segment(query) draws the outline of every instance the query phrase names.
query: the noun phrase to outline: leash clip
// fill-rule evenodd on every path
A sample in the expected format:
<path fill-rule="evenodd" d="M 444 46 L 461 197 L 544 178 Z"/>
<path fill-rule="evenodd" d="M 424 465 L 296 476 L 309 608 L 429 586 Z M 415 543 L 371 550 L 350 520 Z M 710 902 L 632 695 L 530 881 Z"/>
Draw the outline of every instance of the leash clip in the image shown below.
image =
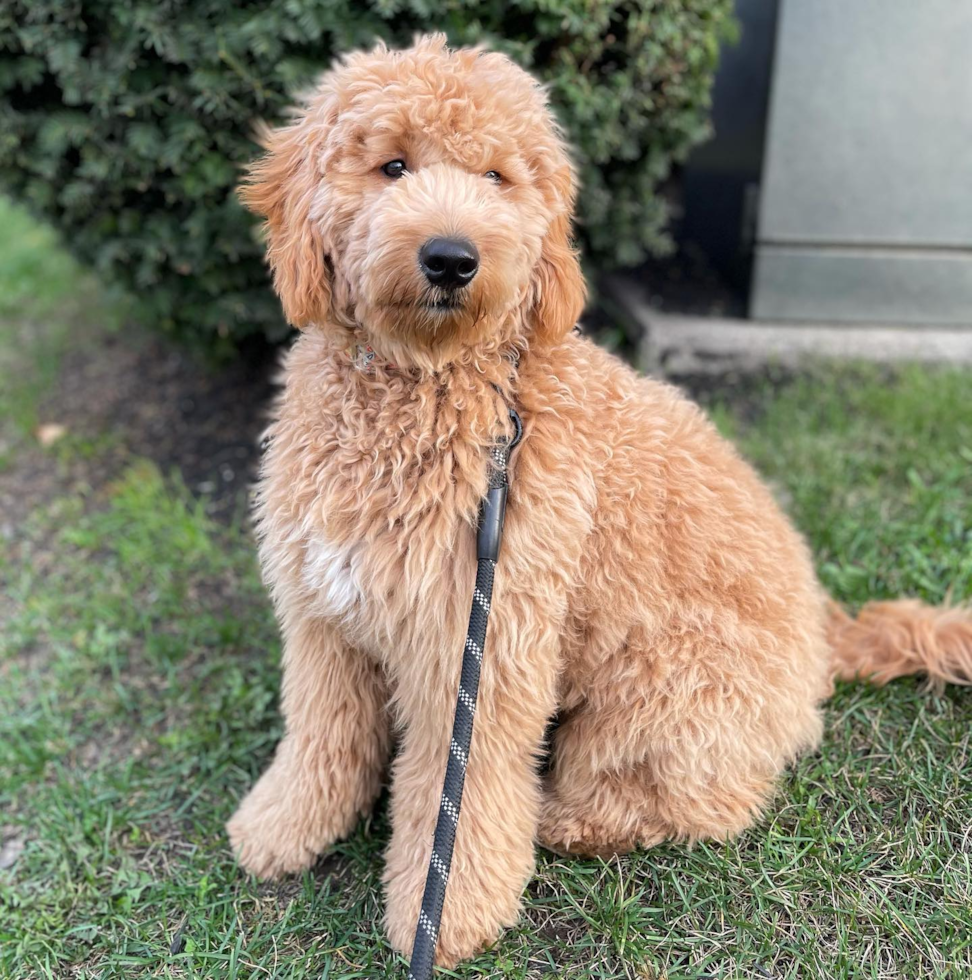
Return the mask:
<path fill-rule="evenodd" d="M 507 446 L 507 456 L 518 445 L 522 438 L 523 434 L 523 427 L 522 422 L 517 412 L 513 407 L 508 407 L 509 415 L 514 427 L 514 435 L 512 440 Z"/>
<path fill-rule="evenodd" d="M 509 486 L 507 472 L 510 453 L 520 442 L 523 432 L 522 422 L 517 412 L 511 407 L 508 411 L 514 426 L 514 436 L 509 442 L 497 445 L 491 452 L 495 465 L 490 474 L 489 488 L 481 504 L 477 529 L 477 560 L 488 560 L 495 563 L 498 559 L 502 540 Z"/>

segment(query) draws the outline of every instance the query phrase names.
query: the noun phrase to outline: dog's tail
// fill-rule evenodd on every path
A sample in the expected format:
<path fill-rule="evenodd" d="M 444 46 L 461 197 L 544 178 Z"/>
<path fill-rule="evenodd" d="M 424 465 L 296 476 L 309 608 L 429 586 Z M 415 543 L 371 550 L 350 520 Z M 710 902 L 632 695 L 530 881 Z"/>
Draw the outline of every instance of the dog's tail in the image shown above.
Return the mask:
<path fill-rule="evenodd" d="M 925 674 L 933 686 L 940 688 L 947 683 L 972 685 L 972 608 L 959 606 L 931 607 L 915 599 L 867 603 L 855 619 L 850 616 L 835 602 L 830 602 L 827 630 L 833 653 L 833 676 L 843 679 L 863 678 L 878 684 L 884 684 L 898 677 L 915 674 Z"/>

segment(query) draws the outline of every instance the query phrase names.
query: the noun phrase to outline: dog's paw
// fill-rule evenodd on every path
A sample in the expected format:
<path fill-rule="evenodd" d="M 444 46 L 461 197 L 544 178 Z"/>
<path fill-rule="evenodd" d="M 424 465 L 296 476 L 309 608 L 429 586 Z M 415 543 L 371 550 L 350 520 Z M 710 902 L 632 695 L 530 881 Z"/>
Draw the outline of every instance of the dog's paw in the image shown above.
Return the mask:
<path fill-rule="evenodd" d="M 488 925 L 481 921 L 470 920 L 458 921 L 455 914 L 446 915 L 439 931 L 435 956 L 435 966 L 449 969 L 461 962 L 472 958 L 496 941 L 502 929 L 502 923 L 498 922 Z M 420 904 L 416 902 L 413 915 L 389 909 L 385 917 L 386 934 L 390 945 L 407 959 L 411 958 Z M 446 905 L 451 901 L 447 896 Z"/>
<path fill-rule="evenodd" d="M 294 814 L 287 809 L 286 800 L 266 800 L 258 783 L 241 804 L 226 826 L 231 846 L 240 865 L 247 871 L 261 878 L 275 878 L 288 873 L 298 872 L 312 865 L 320 852 L 319 844 L 311 839 L 307 829 L 294 819 Z"/>
<path fill-rule="evenodd" d="M 519 915 L 522 878 L 519 874 L 512 882 L 491 874 L 488 865 L 474 868 L 467 864 L 452 868 L 436 946 L 435 964 L 440 967 L 450 968 L 462 961 L 470 959 L 495 942 L 505 928 L 515 923 Z M 415 932 L 424 889 L 427 868 L 424 863 L 400 867 L 398 861 L 403 856 L 393 851 L 388 856 L 385 878 L 386 894 L 385 930 L 390 944 L 407 958 L 411 956 Z"/>
<path fill-rule="evenodd" d="M 652 846 L 663 839 L 663 835 L 647 841 L 648 835 L 642 826 L 609 827 L 575 816 L 568 816 L 562 812 L 562 808 L 548 803 L 543 808 L 537 830 L 537 844 L 560 856 L 596 857 L 607 858 L 628 853 L 640 846 Z"/>

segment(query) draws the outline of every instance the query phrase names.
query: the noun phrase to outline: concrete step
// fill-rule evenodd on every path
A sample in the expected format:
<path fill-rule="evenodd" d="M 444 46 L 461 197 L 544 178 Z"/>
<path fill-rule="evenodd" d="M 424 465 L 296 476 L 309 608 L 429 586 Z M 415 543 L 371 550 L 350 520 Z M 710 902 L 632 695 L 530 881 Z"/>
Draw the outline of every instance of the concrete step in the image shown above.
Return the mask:
<path fill-rule="evenodd" d="M 686 374 L 753 369 L 770 362 L 797 368 L 802 361 L 815 358 L 853 359 L 885 363 L 907 361 L 931 363 L 972 364 L 972 323 L 966 328 L 855 324 L 782 323 L 664 313 L 649 305 L 635 282 L 612 276 L 603 288 L 612 305 L 641 335 L 641 365 L 648 370 L 674 374 Z"/>

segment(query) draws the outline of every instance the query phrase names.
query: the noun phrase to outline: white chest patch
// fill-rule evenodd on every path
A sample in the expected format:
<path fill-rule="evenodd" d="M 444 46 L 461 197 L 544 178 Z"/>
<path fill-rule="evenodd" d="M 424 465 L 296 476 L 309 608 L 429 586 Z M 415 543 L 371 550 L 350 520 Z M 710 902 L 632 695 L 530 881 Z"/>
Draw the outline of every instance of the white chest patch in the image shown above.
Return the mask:
<path fill-rule="evenodd" d="M 356 545 L 338 546 L 324 537 L 318 536 L 306 542 L 302 578 L 305 586 L 313 595 L 314 601 L 322 615 L 341 617 L 347 615 L 363 597 L 360 581 Z"/>

